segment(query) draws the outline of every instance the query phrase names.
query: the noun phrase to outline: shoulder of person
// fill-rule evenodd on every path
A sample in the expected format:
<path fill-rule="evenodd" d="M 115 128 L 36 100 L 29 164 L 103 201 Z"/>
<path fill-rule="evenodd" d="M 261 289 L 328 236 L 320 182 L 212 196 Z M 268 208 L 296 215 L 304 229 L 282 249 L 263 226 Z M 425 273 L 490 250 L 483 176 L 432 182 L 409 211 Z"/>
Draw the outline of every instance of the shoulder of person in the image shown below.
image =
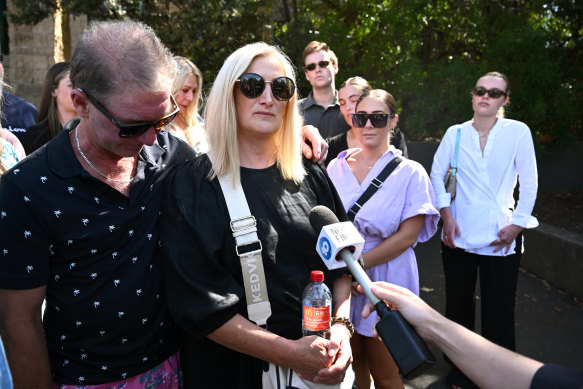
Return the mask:
<path fill-rule="evenodd" d="M 26 134 L 30 133 L 34 133 L 45 129 L 48 129 L 48 125 L 47 121 L 42 121 L 44 122 L 36 123 L 34 124 L 28 127 L 27 126 L 27 130 Z"/>
<path fill-rule="evenodd" d="M 179 158 L 183 160 L 189 160 L 194 158 L 197 154 L 196 152 L 188 143 L 172 134 L 168 131 L 162 131 L 157 134 L 157 140 L 156 144 L 149 147 L 155 147 L 157 143 L 157 145 L 162 148 L 167 152 L 174 154 Z"/>
<path fill-rule="evenodd" d="M 412 173 L 414 172 L 418 172 L 419 171 L 424 173 L 427 174 L 426 170 L 425 169 L 422 164 L 418 162 L 410 159 L 404 158 L 402 156 L 403 160 L 400 164 L 401 167 L 406 171 L 408 171 Z"/>
<path fill-rule="evenodd" d="M 18 104 L 34 112 L 38 112 L 36 106 L 30 102 L 18 96 L 11 94 L 7 92 L 3 92 L 4 98 L 6 105 Z"/>
<path fill-rule="evenodd" d="M 304 157 L 302 157 L 302 160 L 304 168 L 305 169 L 307 174 L 314 173 L 320 174 L 322 172 L 326 170 L 326 167 Z"/>
<path fill-rule="evenodd" d="M 502 127 L 505 128 L 511 128 L 512 131 L 529 132 L 530 134 L 530 128 L 523 122 L 517 120 L 505 118 L 499 118 Z"/>

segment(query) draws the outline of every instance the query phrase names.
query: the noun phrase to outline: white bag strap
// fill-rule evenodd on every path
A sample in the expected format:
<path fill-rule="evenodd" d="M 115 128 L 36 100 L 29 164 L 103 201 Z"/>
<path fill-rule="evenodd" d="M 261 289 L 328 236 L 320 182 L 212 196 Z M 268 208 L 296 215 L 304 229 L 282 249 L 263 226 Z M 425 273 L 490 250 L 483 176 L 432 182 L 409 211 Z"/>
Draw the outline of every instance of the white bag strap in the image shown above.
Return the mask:
<path fill-rule="evenodd" d="M 236 245 L 236 253 L 240 257 L 249 319 L 261 326 L 266 325 L 266 321 L 271 315 L 271 308 L 268 296 L 261 252 L 262 246 L 257 234 L 257 220 L 252 216 L 242 187 L 240 182 L 235 188 L 232 184 L 232 176 L 228 174 L 218 178 L 227 206 L 231 220 L 230 225 Z M 254 245 L 259 245 L 258 249 L 245 252 L 245 246 Z"/>

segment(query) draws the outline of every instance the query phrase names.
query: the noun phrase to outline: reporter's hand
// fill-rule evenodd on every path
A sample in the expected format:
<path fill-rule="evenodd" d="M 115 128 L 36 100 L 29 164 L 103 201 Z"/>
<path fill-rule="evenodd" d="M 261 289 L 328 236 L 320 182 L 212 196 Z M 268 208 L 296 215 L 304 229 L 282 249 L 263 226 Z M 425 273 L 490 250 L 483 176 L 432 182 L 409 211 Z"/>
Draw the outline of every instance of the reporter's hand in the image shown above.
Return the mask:
<path fill-rule="evenodd" d="M 445 319 L 441 315 L 427 304 L 419 297 L 409 290 L 399 286 L 385 282 L 373 282 L 371 286 L 371 291 L 379 298 L 393 305 L 413 327 L 415 327 L 421 337 L 426 340 L 430 337 L 428 328 L 437 321 Z M 369 303 L 363 308 L 362 316 L 366 318 L 374 311 L 374 307 Z"/>
<path fill-rule="evenodd" d="M 325 161 L 328 151 L 328 145 L 324 139 L 321 136 L 317 128 L 311 125 L 306 125 L 302 127 L 302 142 L 301 146 L 303 155 L 308 159 L 310 159 L 316 163 L 321 164 Z M 306 141 L 310 142 L 311 146 L 306 142 Z"/>
<path fill-rule="evenodd" d="M 495 241 L 491 242 L 490 246 L 497 246 L 497 248 L 493 251 L 496 252 L 506 247 L 505 254 L 508 254 L 512 244 L 516 239 L 517 236 L 523 228 L 514 224 L 510 224 L 499 231 L 497 235 L 499 237 Z"/>
<path fill-rule="evenodd" d="M 344 325 L 336 324 L 331 327 L 331 335 L 328 347 L 328 355 L 333 358 L 333 364 L 326 368 L 320 369 L 313 381 L 319 383 L 330 385 L 340 384 L 344 379 L 346 372 L 352 361 L 352 356 L 350 344 L 350 337 L 348 329 Z"/>

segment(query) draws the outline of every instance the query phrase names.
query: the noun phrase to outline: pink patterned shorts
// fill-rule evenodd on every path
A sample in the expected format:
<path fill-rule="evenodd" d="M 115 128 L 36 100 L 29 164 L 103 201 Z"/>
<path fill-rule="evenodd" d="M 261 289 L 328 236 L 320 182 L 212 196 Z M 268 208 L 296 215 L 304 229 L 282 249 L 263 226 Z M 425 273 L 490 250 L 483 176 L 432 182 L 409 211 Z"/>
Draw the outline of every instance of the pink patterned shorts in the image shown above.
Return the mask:
<path fill-rule="evenodd" d="M 78 385 L 65 385 L 55 384 L 53 389 L 183 389 L 183 384 L 182 373 L 180 369 L 180 358 L 178 352 L 160 364 L 148 371 L 136 376 L 123 380 L 103 384 L 82 386 Z"/>

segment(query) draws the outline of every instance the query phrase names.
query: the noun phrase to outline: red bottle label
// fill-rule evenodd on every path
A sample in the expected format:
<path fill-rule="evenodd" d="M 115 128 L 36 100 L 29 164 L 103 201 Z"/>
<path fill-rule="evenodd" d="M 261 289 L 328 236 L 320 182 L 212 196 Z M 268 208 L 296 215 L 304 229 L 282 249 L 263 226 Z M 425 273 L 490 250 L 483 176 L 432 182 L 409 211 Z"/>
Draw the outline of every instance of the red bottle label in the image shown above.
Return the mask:
<path fill-rule="evenodd" d="M 304 328 L 311 331 L 319 331 L 328 329 L 330 327 L 331 311 L 330 306 L 322 307 L 314 307 L 304 306 Z"/>

